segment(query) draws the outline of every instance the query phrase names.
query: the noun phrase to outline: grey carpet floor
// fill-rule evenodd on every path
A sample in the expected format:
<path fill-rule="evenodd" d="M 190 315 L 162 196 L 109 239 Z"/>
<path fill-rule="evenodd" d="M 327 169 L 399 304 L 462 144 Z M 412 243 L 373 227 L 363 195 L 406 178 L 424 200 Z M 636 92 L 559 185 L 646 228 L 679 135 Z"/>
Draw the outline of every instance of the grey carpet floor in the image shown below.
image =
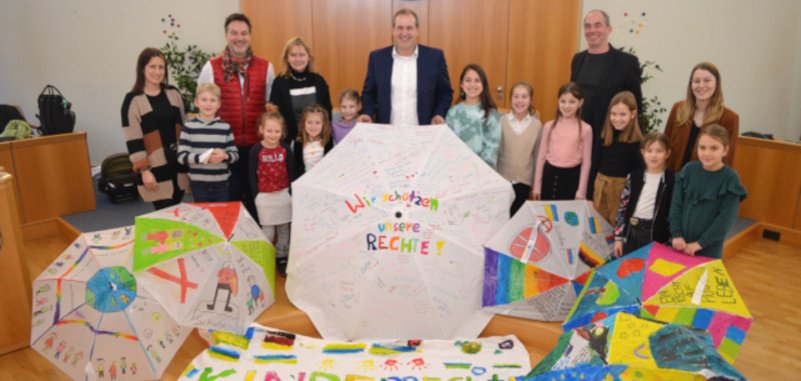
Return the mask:
<path fill-rule="evenodd" d="M 139 198 L 134 201 L 125 201 L 118 203 L 112 203 L 106 194 L 99 192 L 97 188 L 97 177 L 94 180 L 94 188 L 96 203 L 96 210 L 92 211 L 62 216 L 66 221 L 82 232 L 89 232 L 115 228 L 134 224 L 134 218 L 139 215 L 145 214 L 154 211 L 152 204 L 146 203 Z M 192 195 L 184 195 L 183 202 L 192 202 Z"/>

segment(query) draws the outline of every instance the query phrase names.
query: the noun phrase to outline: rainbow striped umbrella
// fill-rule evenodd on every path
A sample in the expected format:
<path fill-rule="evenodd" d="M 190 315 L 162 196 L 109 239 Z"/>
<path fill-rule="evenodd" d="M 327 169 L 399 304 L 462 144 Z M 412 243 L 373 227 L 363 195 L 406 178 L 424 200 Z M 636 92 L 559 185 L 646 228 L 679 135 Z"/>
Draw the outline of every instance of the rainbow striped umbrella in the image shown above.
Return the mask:
<path fill-rule="evenodd" d="M 485 244 L 485 272 L 482 305 L 497 313 L 537 320 L 555 321 L 565 318 L 591 269 L 605 262 L 613 253 L 613 228 L 584 200 L 568 201 L 529 201 Z"/>
<path fill-rule="evenodd" d="M 77 380 L 90 379 L 135 380 L 160 378 L 175 353 L 189 334 L 189 329 L 180 327 L 150 293 L 143 289 L 131 271 L 131 257 L 134 240 L 133 226 L 81 234 L 33 283 L 33 321 L 31 347 L 45 357 L 72 378 Z"/>

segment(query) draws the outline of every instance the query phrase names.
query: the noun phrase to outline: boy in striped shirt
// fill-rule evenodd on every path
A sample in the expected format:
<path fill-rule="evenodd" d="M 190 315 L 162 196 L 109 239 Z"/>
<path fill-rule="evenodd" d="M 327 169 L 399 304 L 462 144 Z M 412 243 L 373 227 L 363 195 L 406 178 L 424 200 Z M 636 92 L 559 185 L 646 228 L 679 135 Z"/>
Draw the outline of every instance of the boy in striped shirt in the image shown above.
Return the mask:
<path fill-rule="evenodd" d="M 200 112 L 196 117 L 186 122 L 180 136 L 177 159 L 179 163 L 187 165 L 194 202 L 223 202 L 229 200 L 228 179 L 230 174 L 228 166 L 238 160 L 238 153 L 230 126 L 215 115 L 219 109 L 221 92 L 218 86 L 212 83 L 198 84 L 194 104 Z"/>

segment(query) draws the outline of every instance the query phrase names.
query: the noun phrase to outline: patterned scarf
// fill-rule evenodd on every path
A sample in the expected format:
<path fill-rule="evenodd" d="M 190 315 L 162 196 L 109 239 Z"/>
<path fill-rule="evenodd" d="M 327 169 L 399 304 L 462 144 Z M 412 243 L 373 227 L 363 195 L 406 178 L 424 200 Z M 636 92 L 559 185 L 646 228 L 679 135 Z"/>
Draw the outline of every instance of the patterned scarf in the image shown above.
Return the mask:
<path fill-rule="evenodd" d="M 246 66 L 250 63 L 252 56 L 252 51 L 249 47 L 244 57 L 236 57 L 231 54 L 227 45 L 222 55 L 222 70 L 224 74 L 224 82 L 228 82 L 233 75 L 242 75 L 245 79 L 245 84 L 247 84 Z"/>

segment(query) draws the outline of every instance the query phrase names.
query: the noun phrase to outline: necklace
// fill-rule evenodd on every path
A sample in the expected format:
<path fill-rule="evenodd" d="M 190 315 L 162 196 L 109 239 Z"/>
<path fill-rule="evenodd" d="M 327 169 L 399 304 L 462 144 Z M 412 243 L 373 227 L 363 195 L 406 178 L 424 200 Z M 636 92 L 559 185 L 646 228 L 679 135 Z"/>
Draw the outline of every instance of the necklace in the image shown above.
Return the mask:
<path fill-rule="evenodd" d="M 303 78 L 297 77 L 293 74 L 295 73 L 291 73 L 290 71 L 290 77 L 294 80 L 300 82 L 304 81 L 309 77 L 301 77 Z"/>

